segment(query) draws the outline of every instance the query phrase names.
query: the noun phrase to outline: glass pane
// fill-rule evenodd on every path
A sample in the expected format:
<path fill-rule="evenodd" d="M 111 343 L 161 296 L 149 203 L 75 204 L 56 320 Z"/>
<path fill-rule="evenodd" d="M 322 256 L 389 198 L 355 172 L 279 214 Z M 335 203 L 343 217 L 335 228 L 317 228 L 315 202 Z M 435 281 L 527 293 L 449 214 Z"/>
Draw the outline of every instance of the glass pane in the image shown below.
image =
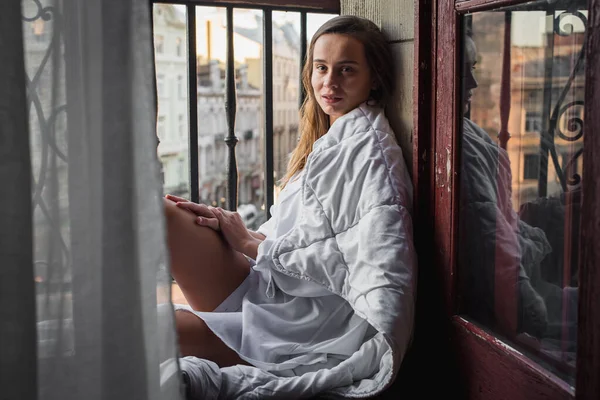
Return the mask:
<path fill-rule="evenodd" d="M 235 134 L 239 140 L 236 146 L 236 157 L 238 169 L 238 210 L 249 229 L 256 229 L 266 220 L 264 188 L 265 167 L 264 161 L 263 58 L 263 11 L 251 9 L 234 9 L 234 48 L 237 108 L 235 126 Z M 189 170 L 188 87 L 187 71 L 188 57 L 186 35 L 187 26 L 186 5 L 154 4 L 154 34 L 159 112 L 157 120 L 158 152 L 163 169 L 164 192 L 190 198 Z M 227 172 L 228 148 L 224 140 L 228 133 L 225 110 L 226 32 L 226 8 L 198 6 L 196 10 L 196 60 L 198 72 L 198 179 L 200 203 L 225 207 L 227 202 Z M 278 183 L 285 173 L 289 156 L 298 139 L 298 107 L 300 92 L 300 13 L 274 11 L 273 16 L 273 83 L 274 163 L 275 201 L 279 190 Z M 307 14 L 307 34 L 309 40 L 322 23 L 335 16 L 328 14 Z"/>
<path fill-rule="evenodd" d="M 209 7 L 196 7 L 196 55 L 198 78 L 198 152 L 199 202 L 215 206 L 226 207 L 226 187 L 227 183 L 226 174 L 227 147 L 224 141 L 227 134 L 227 125 L 225 111 L 226 20 L 226 12 L 225 8 Z"/>
<path fill-rule="evenodd" d="M 266 221 L 264 186 L 265 157 L 264 152 L 264 135 L 263 56 L 263 12 L 255 9 L 234 9 L 234 47 L 236 63 L 237 89 L 237 106 L 235 132 L 239 140 L 236 149 L 238 172 L 238 211 L 248 229 L 255 230 Z"/>
<path fill-rule="evenodd" d="M 234 52 L 236 83 L 236 111 L 235 134 L 239 141 L 235 147 L 238 172 L 238 210 L 248 229 L 257 229 L 264 221 L 263 202 L 263 133 L 262 44 L 262 11 L 248 9 L 234 9 Z M 199 186 L 200 202 L 214 206 L 227 207 L 227 174 L 228 148 L 225 142 L 228 130 L 225 108 L 226 87 L 227 37 L 226 9 L 218 7 L 196 7 L 198 84 Z"/>
<path fill-rule="evenodd" d="M 274 138 L 273 136 L 274 161 L 275 203 L 281 189 L 280 182 L 286 172 L 290 155 L 296 145 L 298 137 L 300 82 L 300 13 L 275 11 L 272 15 L 273 19 L 273 124 Z"/>
<path fill-rule="evenodd" d="M 584 63 L 582 55 L 587 19 L 586 2 L 569 2 L 569 11 L 560 8 L 561 1 L 550 5 L 544 0 L 506 9 L 474 13 L 463 18 L 462 112 L 459 235 L 459 261 L 460 309 L 463 314 L 506 340 L 574 386 L 578 289 L 577 272 L 583 141 Z"/>
<path fill-rule="evenodd" d="M 170 194 L 190 198 L 189 145 L 188 90 L 188 67 L 187 16 L 185 7 L 166 4 L 155 3 L 153 7 L 153 14 L 155 58 L 158 104 L 157 127 L 157 135 L 159 142 L 157 150 L 162 169 L 161 174 L 164 194 Z"/>

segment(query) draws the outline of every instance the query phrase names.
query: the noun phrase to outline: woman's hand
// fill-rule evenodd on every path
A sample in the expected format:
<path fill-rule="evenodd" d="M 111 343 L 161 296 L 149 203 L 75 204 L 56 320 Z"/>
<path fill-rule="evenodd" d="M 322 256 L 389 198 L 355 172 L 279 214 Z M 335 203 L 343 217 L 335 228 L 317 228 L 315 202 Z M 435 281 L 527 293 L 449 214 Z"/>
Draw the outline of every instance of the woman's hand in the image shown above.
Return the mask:
<path fill-rule="evenodd" d="M 177 207 L 187 210 L 193 213 L 197 216 L 195 222 L 199 225 L 208 227 L 216 231 L 219 231 L 219 222 L 218 220 L 212 211 L 213 207 L 210 207 L 203 204 L 198 204 L 177 196 L 170 195 L 166 195 L 167 199 L 175 202 Z"/>
<path fill-rule="evenodd" d="M 167 194 L 166 199 L 176 202 L 176 206 L 194 213 L 197 217 L 195 221 L 198 225 L 208 227 L 218 232 L 221 232 L 230 247 L 254 259 L 257 257 L 258 245 L 264 240 L 264 236 L 260 234 L 251 232 L 247 229 L 240 216 L 237 212 L 232 212 L 218 208 L 188 201 L 187 199 Z"/>
<path fill-rule="evenodd" d="M 257 257 L 258 246 L 262 241 L 251 234 L 245 226 L 240 216 L 237 212 L 233 212 L 217 208 L 209 207 L 210 210 L 216 218 L 220 229 L 229 245 L 234 249 L 254 259 Z"/>

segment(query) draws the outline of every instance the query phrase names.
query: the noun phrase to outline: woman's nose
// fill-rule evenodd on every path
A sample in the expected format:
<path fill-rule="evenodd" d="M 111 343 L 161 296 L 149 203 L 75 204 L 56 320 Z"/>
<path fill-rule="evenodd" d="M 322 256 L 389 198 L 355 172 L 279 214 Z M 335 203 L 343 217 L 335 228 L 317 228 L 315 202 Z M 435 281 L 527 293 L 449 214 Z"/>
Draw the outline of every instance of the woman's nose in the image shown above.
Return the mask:
<path fill-rule="evenodd" d="M 324 85 L 326 87 L 337 87 L 338 85 L 337 79 L 336 78 L 332 72 L 330 72 L 325 76 Z"/>
<path fill-rule="evenodd" d="M 478 83 L 472 71 L 468 71 L 466 79 L 468 81 L 466 82 L 467 90 L 469 90 L 474 89 L 478 87 Z"/>

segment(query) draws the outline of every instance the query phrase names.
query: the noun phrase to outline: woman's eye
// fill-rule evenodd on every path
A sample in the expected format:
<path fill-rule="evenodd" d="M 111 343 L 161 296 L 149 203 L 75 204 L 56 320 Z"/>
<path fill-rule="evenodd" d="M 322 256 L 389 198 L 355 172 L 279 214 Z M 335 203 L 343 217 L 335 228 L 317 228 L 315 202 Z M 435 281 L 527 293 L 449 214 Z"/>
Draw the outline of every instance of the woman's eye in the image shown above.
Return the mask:
<path fill-rule="evenodd" d="M 350 67 L 343 67 L 342 70 L 342 72 L 351 72 L 354 70 Z"/>
<path fill-rule="evenodd" d="M 314 68 L 316 68 L 316 70 L 321 71 L 325 71 L 326 69 L 326 67 L 322 65 L 318 65 Z"/>

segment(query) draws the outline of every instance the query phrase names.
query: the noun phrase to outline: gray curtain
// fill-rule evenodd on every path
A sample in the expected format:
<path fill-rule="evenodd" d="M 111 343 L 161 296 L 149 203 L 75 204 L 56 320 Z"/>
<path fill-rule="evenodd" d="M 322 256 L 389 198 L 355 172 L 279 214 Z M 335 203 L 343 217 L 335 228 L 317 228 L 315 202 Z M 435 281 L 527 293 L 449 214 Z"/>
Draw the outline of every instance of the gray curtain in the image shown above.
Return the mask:
<path fill-rule="evenodd" d="M 181 391 L 167 257 L 155 133 L 156 105 L 150 2 L 146 0 L 12 0 L 3 5 L 0 20 L 0 188 L 0 399 L 180 399 Z"/>

